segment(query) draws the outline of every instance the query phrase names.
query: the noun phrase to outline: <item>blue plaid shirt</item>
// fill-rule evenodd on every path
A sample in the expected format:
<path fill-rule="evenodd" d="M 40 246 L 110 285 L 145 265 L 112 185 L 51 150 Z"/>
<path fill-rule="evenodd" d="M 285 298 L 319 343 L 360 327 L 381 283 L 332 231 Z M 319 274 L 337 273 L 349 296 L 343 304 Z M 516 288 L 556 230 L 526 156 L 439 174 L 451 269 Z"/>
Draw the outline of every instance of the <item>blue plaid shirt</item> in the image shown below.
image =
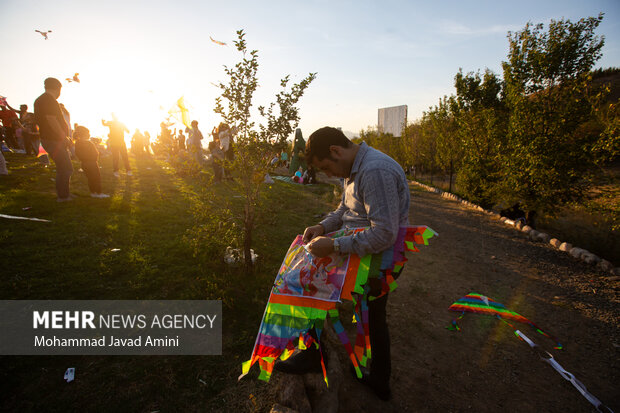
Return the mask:
<path fill-rule="evenodd" d="M 410 195 L 408 184 L 403 170 L 399 164 L 387 155 L 369 146 L 365 143 L 361 143 L 353 164 L 349 178 L 344 178 L 343 187 L 343 195 L 339 207 L 320 222 L 326 233 L 343 228 L 371 227 L 369 229 L 347 237 L 341 237 L 339 242 L 341 253 L 354 253 L 362 256 L 372 253 L 379 253 L 391 247 L 395 243 L 400 226 L 405 226 L 409 224 L 408 217 L 409 213 Z"/>

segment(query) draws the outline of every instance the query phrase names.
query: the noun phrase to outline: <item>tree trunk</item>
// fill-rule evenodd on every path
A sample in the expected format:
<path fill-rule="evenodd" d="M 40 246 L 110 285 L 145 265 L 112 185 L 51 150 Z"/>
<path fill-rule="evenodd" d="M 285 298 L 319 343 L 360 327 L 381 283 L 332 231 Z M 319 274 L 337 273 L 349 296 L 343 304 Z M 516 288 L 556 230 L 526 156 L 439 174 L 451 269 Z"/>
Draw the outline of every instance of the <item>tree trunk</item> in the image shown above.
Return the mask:
<path fill-rule="evenodd" d="M 453 168 L 453 162 L 451 159 L 450 163 L 449 174 L 449 187 L 448 192 L 452 193 L 452 186 Z"/>
<path fill-rule="evenodd" d="M 244 257 L 244 263 L 245 271 L 246 275 L 251 275 L 253 271 L 253 265 L 251 253 L 252 237 L 254 214 L 254 210 L 250 200 L 247 198 L 245 207 L 244 228 L 244 243 L 243 247 Z"/>

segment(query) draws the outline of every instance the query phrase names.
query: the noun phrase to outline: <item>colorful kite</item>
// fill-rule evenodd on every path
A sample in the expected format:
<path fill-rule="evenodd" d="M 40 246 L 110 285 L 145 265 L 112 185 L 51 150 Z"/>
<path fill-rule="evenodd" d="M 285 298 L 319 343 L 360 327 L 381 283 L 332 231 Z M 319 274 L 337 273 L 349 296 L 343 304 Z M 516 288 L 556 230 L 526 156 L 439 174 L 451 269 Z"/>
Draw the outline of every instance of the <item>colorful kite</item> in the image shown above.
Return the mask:
<path fill-rule="evenodd" d="M 226 44 L 227 43 L 223 42 L 213 39 L 210 35 L 210 40 L 215 43 L 222 46 L 226 46 Z"/>
<path fill-rule="evenodd" d="M 75 73 L 72 78 L 68 78 L 64 79 L 69 83 L 74 82 L 80 83 L 79 77 L 79 73 Z"/>
<path fill-rule="evenodd" d="M 39 146 L 39 150 L 37 156 L 38 157 L 40 157 L 44 155 L 48 155 L 48 154 L 45 150 L 41 144 Z"/>
<path fill-rule="evenodd" d="M 273 290 L 275 294 L 295 296 L 306 296 L 325 301 L 339 301 L 340 292 L 345 279 L 346 270 L 348 266 L 348 256 L 335 253 L 323 258 L 314 258 L 305 248 L 302 241 L 303 237 L 298 234 L 288 251 L 274 284 Z"/>
<path fill-rule="evenodd" d="M 585 385 L 576 379 L 574 375 L 566 370 L 554 359 L 553 355 L 542 349 L 534 342 L 504 319 L 509 319 L 530 325 L 539 333 L 557 342 L 555 349 L 561 350 L 564 347 L 554 338 L 540 329 L 531 321 L 519 314 L 509 310 L 502 304 L 497 302 L 486 296 L 475 293 L 471 293 L 458 300 L 449 307 L 449 310 L 454 311 L 463 312 L 459 318 L 462 318 L 465 312 L 470 312 L 495 316 L 508 325 L 514 330 L 514 334 L 522 341 L 528 344 L 539 356 L 541 360 L 553 367 L 564 379 L 568 381 L 595 407 L 598 412 L 613 412 L 609 407 L 605 405 L 598 399 L 588 391 Z M 460 329 L 454 319 L 451 326 L 447 329 L 459 331 Z"/>
<path fill-rule="evenodd" d="M 44 38 L 46 40 L 48 40 L 48 33 L 51 33 L 52 31 L 53 30 L 44 31 L 36 30 L 35 28 L 35 32 L 37 32 L 41 34 Z"/>
<path fill-rule="evenodd" d="M 184 101 L 184 97 L 183 96 L 179 98 L 177 102 L 177 106 L 181 112 L 181 118 L 182 122 L 186 127 L 190 128 L 191 126 L 189 116 L 189 111 Z"/>
<path fill-rule="evenodd" d="M 537 332 L 553 340 L 557 343 L 555 349 L 563 349 L 563 347 L 555 338 L 543 331 L 535 324 L 523 316 L 515 312 L 509 310 L 502 304 L 486 296 L 476 293 L 470 293 L 453 303 L 449 308 L 450 311 L 455 311 L 463 313 L 458 319 L 462 318 L 465 312 L 471 312 L 495 316 L 505 322 L 516 330 L 511 324 L 506 322 L 505 319 L 513 320 L 519 322 L 527 324 L 534 328 Z M 460 328 L 454 319 L 449 329 L 458 331 Z"/>
<path fill-rule="evenodd" d="M 298 236 L 293 242 L 278 273 L 268 301 L 250 360 L 243 363 L 240 379 L 248 373 L 252 365 L 258 362 L 261 371 L 258 379 L 269 381 L 276 359 L 287 359 L 296 348 L 303 349 L 313 344 L 320 349 L 320 337 L 326 319 L 329 314 L 335 330 L 346 350 L 358 376 L 363 377 L 359 365 L 365 366 L 371 355 L 368 322 L 367 299 L 377 298 L 396 288 L 395 275 L 399 274 L 407 260 L 404 255 L 405 251 L 418 251 L 414 244 L 428 245 L 428 240 L 437 234 L 426 226 L 401 227 L 397 239 L 393 247 L 381 253 L 360 257 L 354 254 L 316 258 L 306 251 Z M 357 335 L 355 346 L 352 347 L 340 321 L 336 303 L 342 300 L 352 301 L 356 307 Z M 377 278 L 381 281 L 382 291 L 378 297 L 369 297 L 369 288 L 367 284 L 369 278 Z M 359 228 L 350 230 L 342 230 L 326 235 L 334 238 L 355 234 L 368 228 Z M 328 383 L 324 363 L 321 359 L 325 382 Z M 308 331 L 313 328 L 316 332 L 316 340 Z"/>

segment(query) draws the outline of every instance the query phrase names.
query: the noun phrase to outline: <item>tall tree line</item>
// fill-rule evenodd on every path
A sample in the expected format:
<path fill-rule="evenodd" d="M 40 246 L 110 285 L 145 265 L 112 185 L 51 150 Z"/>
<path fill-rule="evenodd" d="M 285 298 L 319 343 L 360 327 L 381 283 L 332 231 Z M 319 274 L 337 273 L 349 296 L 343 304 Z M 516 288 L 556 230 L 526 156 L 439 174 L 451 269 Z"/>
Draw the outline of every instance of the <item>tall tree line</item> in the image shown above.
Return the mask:
<path fill-rule="evenodd" d="M 593 67 L 602 55 L 604 37 L 594 34 L 603 17 L 602 13 L 596 17 L 583 18 L 574 23 L 569 20 L 552 20 L 546 31 L 542 24 L 527 24 L 521 31 L 508 33 L 509 51 L 506 61 L 502 62 L 503 78 L 489 70 L 466 73 L 459 70 L 454 79 L 456 93 L 442 98 L 415 122 L 405 125 L 402 139 L 383 135 L 372 129 L 361 132 L 361 139 L 391 155 L 410 171 L 427 175 L 449 175 L 451 191 L 454 177 L 460 192 L 469 199 L 487 207 L 500 203 L 507 205 L 518 202 L 529 211 L 549 212 L 559 205 L 581 200 L 586 196 L 589 185 L 601 170 L 601 166 L 620 155 L 619 118 L 620 99 L 610 100 L 609 86 L 592 78 L 607 75 L 620 75 L 620 69 L 592 72 Z"/>

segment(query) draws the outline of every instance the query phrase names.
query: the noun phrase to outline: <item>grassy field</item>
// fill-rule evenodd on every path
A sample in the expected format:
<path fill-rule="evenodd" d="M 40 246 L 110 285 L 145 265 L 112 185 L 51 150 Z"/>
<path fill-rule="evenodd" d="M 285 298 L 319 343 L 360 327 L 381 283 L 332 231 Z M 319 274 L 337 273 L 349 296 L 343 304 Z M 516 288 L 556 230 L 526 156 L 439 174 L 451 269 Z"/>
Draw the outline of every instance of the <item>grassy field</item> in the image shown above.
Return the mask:
<path fill-rule="evenodd" d="M 330 185 L 300 186 L 277 181 L 264 191 L 262 212 L 259 216 L 253 246 L 259 257 L 254 275 L 245 277 L 242 267 L 225 265 L 222 248 L 234 242 L 235 236 L 218 225 L 220 219 L 239 219 L 243 200 L 235 182 L 213 185 L 210 171 L 204 171 L 196 176 L 180 176 L 165 161 L 149 158 L 131 160 L 135 176 L 113 178 L 110 158 L 102 159 L 103 190 L 112 195 L 109 199 L 90 199 L 85 177 L 75 162 L 71 188 L 77 199 L 67 203 L 57 203 L 54 188 L 55 171 L 39 164 L 36 159 L 19 154 L 6 154 L 10 175 L 0 177 L 0 214 L 49 219 L 51 223 L 0 219 L 0 245 L 2 253 L 1 299 L 207 299 L 222 300 L 224 309 L 223 356 L 108 356 L 2 356 L 2 411 L 58 411 L 67 409 L 96 411 L 263 411 L 269 406 L 271 387 L 251 377 L 237 383 L 241 362 L 249 358 L 270 288 L 283 256 L 295 235 L 318 220 L 321 214 L 331 210 L 336 199 Z M 69 384 L 62 380 L 67 367 L 76 367 L 76 380 Z"/>

